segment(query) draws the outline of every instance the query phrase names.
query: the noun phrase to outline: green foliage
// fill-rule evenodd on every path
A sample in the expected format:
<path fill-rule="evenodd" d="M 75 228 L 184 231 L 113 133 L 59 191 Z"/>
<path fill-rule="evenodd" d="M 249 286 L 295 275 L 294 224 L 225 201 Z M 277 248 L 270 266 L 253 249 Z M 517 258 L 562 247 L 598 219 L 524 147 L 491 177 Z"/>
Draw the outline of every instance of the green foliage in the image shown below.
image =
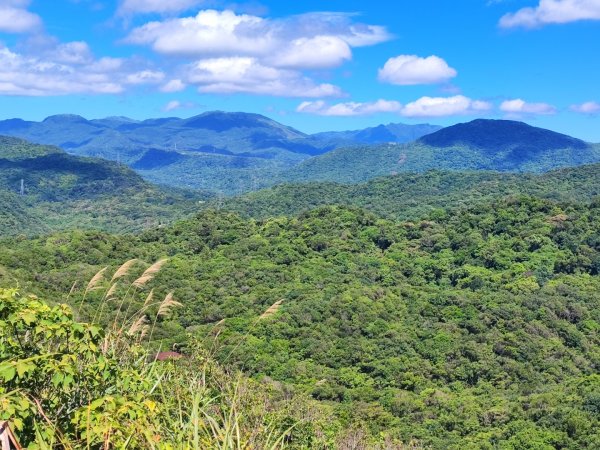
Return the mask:
<path fill-rule="evenodd" d="M 99 229 L 116 232 L 133 231 L 163 224 L 185 216 L 197 208 L 197 200 L 208 196 L 202 193 L 170 192 L 149 184 L 131 170 L 125 166 L 99 159 L 70 156 L 57 148 L 32 144 L 13 138 L 0 138 L 0 235 L 35 234 L 70 228 Z M 24 183 L 25 195 L 20 195 L 21 179 Z"/>
<path fill-rule="evenodd" d="M 234 365 L 259 380 L 275 380 L 287 389 L 302 392 L 330 408 L 330 415 L 346 430 L 362 424 L 370 435 L 382 434 L 406 443 L 414 438 L 433 448 L 542 448 L 591 449 L 598 446 L 598 366 L 600 362 L 600 202 L 584 205 L 560 203 L 528 197 L 515 197 L 452 211 L 435 211 L 425 220 L 395 223 L 359 209 L 331 206 L 313 210 L 296 217 L 247 220 L 228 212 L 205 211 L 193 219 L 133 236 L 113 236 L 101 233 L 71 232 L 28 241 L 6 240 L 0 244 L 0 267 L 5 267 L 0 283 L 9 284 L 17 280 L 30 291 L 56 298 L 76 279 L 134 256 L 149 262 L 168 255 L 171 259 L 156 276 L 156 293 L 161 299 L 167 285 L 184 305 L 171 317 L 158 319 L 153 341 L 187 346 L 185 335 L 190 332 L 215 349 L 218 361 Z M 278 312 L 261 320 L 256 320 L 268 307 L 283 299 Z M 98 304 L 90 294 L 81 314 L 92 314 Z"/>
<path fill-rule="evenodd" d="M 534 155 L 524 154 L 515 161 L 509 152 L 491 156 L 487 150 L 461 144 L 445 147 L 436 147 L 417 141 L 409 144 L 397 144 L 393 143 L 371 146 L 356 146 L 336 149 L 323 155 L 308 159 L 284 173 L 277 180 L 281 182 L 328 181 L 342 183 L 353 183 L 364 182 L 376 177 L 405 172 L 424 172 L 430 170 L 494 170 L 506 172 L 532 172 L 537 173 L 559 168 L 595 163 L 600 161 L 600 145 L 586 145 L 585 149 L 575 148 L 554 149 Z"/>
<path fill-rule="evenodd" d="M 530 195 L 562 201 L 588 201 L 600 194 L 600 164 L 594 164 L 580 167 L 557 170 L 540 175 L 526 174 L 512 174 L 478 171 L 465 172 L 431 171 L 422 174 L 404 173 L 375 179 L 363 184 L 346 185 L 327 182 L 298 184 L 286 184 L 225 200 L 221 207 L 247 216 L 261 219 L 281 215 L 294 215 L 322 205 L 349 205 L 362 207 L 388 218 L 410 220 L 421 218 L 447 208 L 467 207 L 509 196 Z M 213 201 L 209 206 L 215 206 Z"/>
<path fill-rule="evenodd" d="M 174 362 L 157 362 L 135 341 L 126 341 L 123 336 L 102 333 L 98 327 L 74 321 L 70 309 L 64 305 L 51 307 L 33 297 L 21 297 L 16 290 L 0 290 L 0 419 L 9 421 L 23 445 L 33 449 L 54 448 L 83 449 L 136 448 L 174 449 L 241 448 L 271 449 L 286 448 L 325 448 L 330 438 L 321 429 L 325 421 L 319 410 L 303 399 L 291 400 L 266 384 L 260 386 L 238 374 L 226 373 L 198 344 L 190 343 L 188 357 Z M 311 423 L 302 424 L 302 414 L 311 414 Z"/>

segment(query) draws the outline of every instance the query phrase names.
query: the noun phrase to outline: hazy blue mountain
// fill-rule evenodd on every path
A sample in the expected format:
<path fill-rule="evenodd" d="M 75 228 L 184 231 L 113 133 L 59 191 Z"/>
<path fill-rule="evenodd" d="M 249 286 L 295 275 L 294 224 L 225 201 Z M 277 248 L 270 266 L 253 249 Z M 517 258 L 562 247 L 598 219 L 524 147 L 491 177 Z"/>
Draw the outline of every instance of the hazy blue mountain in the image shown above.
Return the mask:
<path fill-rule="evenodd" d="M 413 141 L 423 136 L 434 132 L 443 128 L 437 125 L 425 124 L 421 124 L 411 125 L 399 123 L 391 123 L 386 125 L 381 125 L 358 130 L 333 132 L 325 132 L 313 134 L 312 137 L 321 141 L 335 143 L 336 147 L 342 144 L 348 145 L 357 144 L 377 144 L 393 142 L 398 143 L 404 143 Z"/>
<path fill-rule="evenodd" d="M 422 137 L 416 141 L 405 144 L 390 143 L 372 146 L 354 146 L 335 150 L 303 162 L 281 175 L 280 182 L 297 181 L 331 181 L 351 183 L 365 181 L 375 177 L 400 172 L 419 172 L 435 169 L 468 170 L 488 170 L 518 172 L 542 172 L 557 168 L 600 162 L 600 146 L 551 131 L 514 121 L 478 119 L 472 122 L 451 126 Z"/>
<path fill-rule="evenodd" d="M 218 190 L 231 194 L 271 184 L 277 175 L 305 160 L 341 146 L 357 143 L 388 142 L 407 142 L 439 128 L 431 125 L 414 125 L 392 124 L 361 130 L 308 135 L 258 114 L 213 111 L 184 119 L 173 117 L 150 119 L 141 121 L 119 116 L 88 120 L 80 116 L 67 114 L 51 116 L 40 122 L 34 122 L 15 119 L 0 121 L 0 133 L 18 137 L 38 143 L 55 145 L 72 154 L 83 156 L 94 156 L 126 163 L 153 182 L 189 188 Z"/>
<path fill-rule="evenodd" d="M 206 194 L 196 193 L 192 195 L 186 192 L 160 188 L 150 184 L 128 167 L 118 163 L 95 158 L 70 155 L 57 147 L 33 144 L 17 138 L 0 136 L 0 236 L 15 234 L 34 234 L 75 227 L 120 232 L 129 232 L 170 222 L 183 217 L 197 209 L 199 199 L 207 198 Z"/>
<path fill-rule="evenodd" d="M 56 145 L 70 153 L 81 156 L 93 156 L 123 162 L 141 171 L 149 180 L 183 187 L 220 190 L 231 193 L 241 189 L 249 189 L 252 184 L 250 180 L 270 178 L 274 170 L 284 170 L 314 155 L 318 155 L 332 148 L 333 144 L 310 139 L 308 135 L 259 114 L 230 113 L 215 111 L 184 119 L 172 117 L 152 119 L 140 121 L 123 117 L 112 117 L 90 120 L 74 115 L 56 115 L 39 122 L 24 121 L 19 119 L 0 121 L 0 133 L 25 139 L 36 143 Z"/>

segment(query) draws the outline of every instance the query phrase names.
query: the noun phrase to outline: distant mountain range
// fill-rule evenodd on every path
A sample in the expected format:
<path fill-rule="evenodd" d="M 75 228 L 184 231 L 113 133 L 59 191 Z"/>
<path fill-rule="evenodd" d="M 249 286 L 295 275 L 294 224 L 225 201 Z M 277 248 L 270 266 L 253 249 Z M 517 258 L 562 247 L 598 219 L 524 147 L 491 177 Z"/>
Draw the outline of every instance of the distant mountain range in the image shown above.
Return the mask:
<path fill-rule="evenodd" d="M 478 119 L 468 123 L 459 124 L 442 129 L 406 144 L 391 143 L 372 146 L 356 146 L 337 149 L 322 155 L 304 161 L 281 175 L 279 182 L 332 181 L 348 183 L 362 182 L 378 176 L 404 172 L 420 172 L 435 169 L 462 170 L 489 170 L 511 172 L 529 172 L 538 173 L 558 168 L 600 162 L 600 145 L 587 143 L 575 138 L 515 121 Z"/>
<path fill-rule="evenodd" d="M 411 142 L 421 137 L 439 130 L 442 128 L 441 126 L 426 124 L 409 125 L 400 123 L 390 123 L 390 124 L 350 131 L 342 131 L 324 132 L 313 134 L 311 138 L 325 142 L 330 142 L 335 146 L 342 144 L 348 145 L 363 144 L 377 144 L 394 142 L 397 143 Z"/>
<path fill-rule="evenodd" d="M 206 113 L 186 119 L 174 118 L 151 119 L 140 121 L 122 117 L 88 120 L 80 116 L 66 115 L 51 116 L 41 122 L 31 122 L 15 119 L 0 121 L 0 134 L 15 136 L 38 143 L 55 145 L 74 155 L 100 157 L 125 163 L 149 181 L 160 184 L 186 188 L 220 191 L 229 195 L 242 193 L 286 182 L 329 181 L 352 183 L 365 181 L 378 176 L 401 172 L 419 172 L 434 169 L 465 170 L 481 170 L 542 172 L 555 168 L 600 162 L 600 147 L 568 136 L 514 121 L 481 119 L 444 128 L 427 124 L 412 125 L 392 124 L 352 131 L 328 132 L 308 135 L 259 114 L 217 112 Z"/>
<path fill-rule="evenodd" d="M 228 193 L 243 192 L 268 183 L 277 174 L 313 156 L 319 155 L 341 146 L 379 142 L 407 142 L 440 128 L 432 125 L 415 125 L 391 124 L 361 131 L 324 133 L 311 136 L 258 114 L 216 112 L 206 113 L 186 119 L 174 118 L 151 119 L 138 121 L 124 117 L 113 117 L 91 120 L 75 115 L 59 115 L 48 117 L 40 123 L 15 119 L 0 121 L 0 134 L 18 137 L 37 143 L 55 145 L 72 154 L 83 156 L 95 156 L 128 164 L 149 180 L 159 183 L 183 187 L 221 190 Z"/>
<path fill-rule="evenodd" d="M 68 228 L 97 229 L 118 232 L 130 232 L 167 223 L 185 216 L 198 208 L 198 200 L 206 199 L 209 195 L 198 192 L 189 193 L 172 189 L 166 190 L 152 185 L 125 165 L 96 158 L 72 156 L 57 147 L 32 144 L 17 138 L 0 136 L 0 235 L 44 233 Z"/>

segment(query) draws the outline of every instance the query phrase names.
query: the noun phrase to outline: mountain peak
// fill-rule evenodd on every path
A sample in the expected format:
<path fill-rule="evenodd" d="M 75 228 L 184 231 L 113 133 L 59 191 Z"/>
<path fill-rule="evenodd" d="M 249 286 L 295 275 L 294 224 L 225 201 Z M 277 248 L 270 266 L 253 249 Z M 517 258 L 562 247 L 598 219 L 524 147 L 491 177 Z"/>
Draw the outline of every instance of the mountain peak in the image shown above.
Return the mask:
<path fill-rule="evenodd" d="M 73 114 L 58 114 L 56 115 L 48 116 L 42 121 L 47 123 L 50 122 L 87 122 L 87 119 L 79 115 Z"/>
<path fill-rule="evenodd" d="M 491 152 L 520 148 L 527 150 L 555 150 L 569 148 L 584 149 L 589 145 L 581 140 L 559 133 L 545 129 L 532 126 L 522 122 L 510 120 L 488 119 L 477 119 L 467 123 L 462 123 L 447 127 L 418 139 L 420 142 L 430 146 L 443 148 L 462 145 Z"/>

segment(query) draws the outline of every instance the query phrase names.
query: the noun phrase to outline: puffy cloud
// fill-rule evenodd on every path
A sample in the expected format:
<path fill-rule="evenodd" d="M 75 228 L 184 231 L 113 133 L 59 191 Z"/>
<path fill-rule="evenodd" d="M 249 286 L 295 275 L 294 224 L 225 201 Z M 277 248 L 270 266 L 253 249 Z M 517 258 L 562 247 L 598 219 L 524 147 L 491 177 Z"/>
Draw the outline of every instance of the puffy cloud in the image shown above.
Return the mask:
<path fill-rule="evenodd" d="M 407 104 L 402 110 L 401 115 L 408 117 L 438 117 L 458 115 L 475 115 L 490 111 L 493 106 L 488 102 L 477 100 L 473 100 L 462 95 L 458 95 L 450 97 L 423 97 L 413 102 Z"/>
<path fill-rule="evenodd" d="M 403 105 L 396 101 L 385 100 L 381 99 L 373 102 L 360 103 L 356 102 L 345 102 L 331 105 L 321 100 L 303 102 L 295 109 L 299 112 L 328 116 L 357 116 L 378 113 L 395 113 L 407 117 L 438 117 L 458 115 L 475 115 L 490 111 L 493 107 L 489 102 L 474 100 L 461 95 L 451 97 L 441 97 L 437 98 L 423 97 L 413 102 Z"/>
<path fill-rule="evenodd" d="M 571 111 L 576 112 L 582 114 L 593 115 L 600 114 L 600 103 L 592 101 L 586 102 L 581 104 L 573 105 L 570 108 Z"/>
<path fill-rule="evenodd" d="M 583 20 L 600 20 L 600 1 L 596 0 L 540 0 L 538 7 L 531 7 L 523 8 L 515 12 L 504 15 L 500 20 L 499 25 L 503 28 L 521 27 L 530 28 L 539 27 L 548 24 L 561 24 Z"/>
<path fill-rule="evenodd" d="M 123 92 L 127 86 L 159 82 L 160 72 L 140 70 L 138 61 L 134 62 L 119 58 L 106 58 L 94 59 L 86 44 L 81 41 L 57 45 L 54 50 L 48 49 L 38 55 L 29 55 L 17 53 L 6 47 L 0 47 L 0 95 L 43 96 L 75 94 L 117 94 Z"/>
<path fill-rule="evenodd" d="M 117 15 L 126 16 L 137 14 L 141 14 L 158 13 L 162 14 L 171 13 L 179 13 L 201 5 L 206 2 L 203 0 L 121 0 L 117 11 Z"/>
<path fill-rule="evenodd" d="M 525 115 L 551 115 L 556 113 L 557 111 L 555 107 L 546 103 L 528 103 L 521 99 L 514 99 L 512 100 L 507 100 L 502 102 L 500 106 L 500 110 L 510 115 L 518 116 Z"/>
<path fill-rule="evenodd" d="M 352 15 L 340 13 L 311 13 L 279 19 L 271 19 L 249 14 L 237 14 L 232 11 L 203 10 L 193 17 L 174 18 L 150 22 L 132 30 L 125 40 L 129 43 L 149 46 L 159 54 L 196 59 L 181 70 L 185 75 L 178 76 L 183 84 L 195 84 L 200 92 L 221 93 L 247 93 L 294 97 L 326 97 L 343 95 L 340 88 L 327 83 L 318 83 L 303 74 L 303 70 L 334 68 L 351 59 L 353 47 L 372 45 L 389 39 L 390 35 L 383 27 L 354 23 Z M 179 89 L 180 85 L 167 83 L 161 90 Z"/>
<path fill-rule="evenodd" d="M 39 16 L 26 10 L 31 0 L 0 0 L 0 32 L 9 33 L 23 33 L 33 31 L 40 28 L 42 24 L 42 20 Z"/>
<path fill-rule="evenodd" d="M 450 67 L 443 59 L 433 55 L 425 58 L 419 57 L 415 55 L 401 55 L 396 57 L 388 59 L 383 68 L 379 69 L 378 76 L 380 81 L 398 85 L 409 85 L 430 84 L 443 83 L 456 76 L 457 74 L 456 70 Z"/>
<path fill-rule="evenodd" d="M 331 36 L 318 36 L 311 38 L 301 38 L 291 41 L 288 46 L 279 50 L 275 55 L 266 59 L 272 65 L 277 67 L 300 68 L 310 68 L 314 69 L 332 67 L 341 65 L 343 62 L 352 58 L 352 53 L 349 44 L 339 37 Z"/>
<path fill-rule="evenodd" d="M 189 65 L 185 79 L 187 83 L 197 85 L 200 92 L 209 93 L 244 93 L 293 97 L 310 97 L 341 96 L 342 92 L 339 88 L 330 84 L 318 84 L 296 71 L 271 67 L 261 64 L 257 59 L 248 57 L 230 57 L 226 58 L 215 58 L 201 60 Z"/>
<path fill-rule="evenodd" d="M 387 40 L 391 37 L 383 27 L 352 23 L 350 15 L 335 13 L 315 13 L 274 20 L 246 14 L 237 14 L 232 11 L 203 10 L 193 17 L 179 18 L 150 22 L 133 30 L 125 40 L 130 43 L 151 46 L 156 52 L 171 55 L 183 55 L 200 57 L 247 56 L 270 59 L 270 64 L 275 66 L 305 68 L 332 67 L 340 64 L 351 57 L 351 47 L 371 45 Z"/>
<path fill-rule="evenodd" d="M 399 102 L 380 99 L 376 101 L 363 103 L 355 102 L 347 102 L 330 105 L 322 100 L 316 101 L 309 101 L 301 103 L 296 110 L 298 112 L 315 114 L 325 116 L 363 116 L 378 113 L 397 113 L 402 110 L 402 106 Z"/>

